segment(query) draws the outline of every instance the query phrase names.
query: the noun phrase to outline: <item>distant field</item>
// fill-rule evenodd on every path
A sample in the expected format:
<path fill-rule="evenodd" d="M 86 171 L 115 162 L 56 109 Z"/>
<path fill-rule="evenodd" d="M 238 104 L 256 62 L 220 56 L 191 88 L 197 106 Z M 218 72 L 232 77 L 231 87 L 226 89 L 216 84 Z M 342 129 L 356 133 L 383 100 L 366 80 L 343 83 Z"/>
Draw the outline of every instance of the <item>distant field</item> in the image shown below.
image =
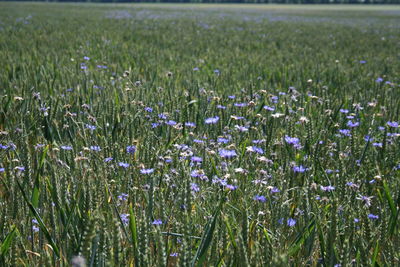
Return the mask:
<path fill-rule="evenodd" d="M 400 159 L 400 6 L 334 6 L 254 5 L 11 3 L 0 3 L 0 266 L 70 266 L 72 261 L 84 261 L 90 266 L 399 266 Z"/>

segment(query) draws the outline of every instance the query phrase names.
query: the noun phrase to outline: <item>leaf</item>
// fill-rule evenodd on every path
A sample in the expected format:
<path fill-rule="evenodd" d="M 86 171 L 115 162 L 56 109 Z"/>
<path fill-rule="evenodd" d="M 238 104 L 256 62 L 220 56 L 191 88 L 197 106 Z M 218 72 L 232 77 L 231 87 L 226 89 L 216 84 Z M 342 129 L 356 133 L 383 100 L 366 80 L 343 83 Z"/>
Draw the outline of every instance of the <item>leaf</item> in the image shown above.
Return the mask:
<path fill-rule="evenodd" d="M 205 259 L 206 254 L 207 250 L 211 243 L 213 236 L 217 219 L 218 216 L 222 206 L 222 200 L 220 204 L 216 209 L 212 217 L 208 222 L 205 227 L 200 244 L 196 253 L 196 254 L 192 260 L 191 265 L 193 267 L 195 266 L 196 262 L 197 260 L 198 262 L 197 266 L 198 266 L 202 265 L 201 264 Z"/>
<path fill-rule="evenodd" d="M 139 262 L 138 261 L 139 257 L 138 246 L 138 238 L 136 221 L 135 214 L 134 216 L 132 205 L 130 205 L 130 208 L 129 225 L 131 232 L 131 238 L 133 246 L 134 256 L 135 266 L 139 266 Z"/>
<path fill-rule="evenodd" d="M 4 257 L 4 256 L 7 252 L 11 246 L 11 244 L 16 235 L 16 227 L 14 226 L 11 232 L 9 232 L 3 242 L 0 246 L 0 257 Z"/>
<path fill-rule="evenodd" d="M 36 177 L 32 194 L 31 201 L 32 205 L 36 208 L 38 208 L 39 201 L 40 187 L 40 178 L 43 171 L 44 162 L 49 148 L 48 144 L 43 151 L 40 159 Z"/>
<path fill-rule="evenodd" d="M 38 222 L 40 230 L 43 232 L 46 238 L 50 244 L 54 252 L 59 259 L 60 256 L 60 252 L 58 247 L 55 243 L 50 234 L 41 217 L 38 213 L 35 208 L 32 204 L 28 199 L 19 181 L 17 179 L 16 181 L 18 186 L 26 203 L 31 211 Z"/>
<path fill-rule="evenodd" d="M 288 255 L 291 256 L 295 255 L 300 249 L 301 247 L 305 242 L 308 237 L 314 232 L 315 228 L 315 219 L 313 219 L 303 230 L 302 232 L 298 234 L 298 235 L 294 241 L 289 248 Z"/>

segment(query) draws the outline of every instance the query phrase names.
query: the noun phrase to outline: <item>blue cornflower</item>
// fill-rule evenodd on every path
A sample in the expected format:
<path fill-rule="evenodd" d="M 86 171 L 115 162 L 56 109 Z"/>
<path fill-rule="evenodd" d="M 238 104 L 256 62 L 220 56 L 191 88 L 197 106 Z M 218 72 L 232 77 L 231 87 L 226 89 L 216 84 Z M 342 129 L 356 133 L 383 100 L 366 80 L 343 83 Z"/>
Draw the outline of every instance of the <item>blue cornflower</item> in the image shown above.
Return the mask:
<path fill-rule="evenodd" d="M 301 165 L 298 166 L 294 166 L 293 169 L 293 171 L 297 173 L 303 173 L 309 169 Z"/>
<path fill-rule="evenodd" d="M 174 126 L 178 123 L 177 122 L 173 120 L 169 120 L 165 123 L 170 126 Z"/>
<path fill-rule="evenodd" d="M 151 112 L 154 110 L 150 107 L 146 107 L 143 109 L 147 112 Z"/>
<path fill-rule="evenodd" d="M 264 203 L 266 202 L 266 200 L 265 196 L 259 195 L 257 195 L 253 197 L 253 201 L 254 200 Z"/>
<path fill-rule="evenodd" d="M 0 168 L 0 173 L 3 172 L 5 172 L 5 168 Z"/>
<path fill-rule="evenodd" d="M 395 121 L 389 121 L 388 120 L 387 125 L 394 128 L 398 128 L 399 127 L 399 123 Z"/>
<path fill-rule="evenodd" d="M 292 218 L 290 218 L 287 220 L 287 224 L 290 228 L 291 227 L 295 226 L 296 222 L 296 220 Z"/>
<path fill-rule="evenodd" d="M 250 146 L 246 148 L 247 150 L 247 151 L 256 153 L 261 154 L 265 153 L 264 152 L 262 148 L 255 146 Z"/>
<path fill-rule="evenodd" d="M 384 79 L 380 77 L 379 77 L 374 81 L 378 83 L 384 82 L 383 81 Z"/>
<path fill-rule="evenodd" d="M 188 127 L 192 127 L 192 128 L 196 127 L 196 124 L 193 122 L 185 122 L 185 126 Z"/>
<path fill-rule="evenodd" d="M 300 141 L 299 138 L 295 137 L 285 136 L 285 141 L 287 144 L 294 145 L 298 145 Z"/>
<path fill-rule="evenodd" d="M 272 107 L 265 105 L 266 106 L 262 107 L 268 111 L 274 111 L 275 109 L 276 108 Z"/>
<path fill-rule="evenodd" d="M 83 59 L 87 61 L 91 59 L 87 56 L 84 56 Z"/>
<path fill-rule="evenodd" d="M 121 167 L 125 168 L 125 169 L 129 167 L 129 164 L 128 163 L 120 162 L 117 164 Z"/>
<path fill-rule="evenodd" d="M 64 150 L 72 150 L 72 147 L 70 146 L 61 146 L 60 148 Z"/>
<path fill-rule="evenodd" d="M 21 172 L 25 171 L 25 167 L 23 166 L 18 166 L 14 168 L 16 170 L 20 172 Z"/>
<path fill-rule="evenodd" d="M 339 133 L 345 136 L 351 136 L 351 131 L 348 129 L 339 129 Z"/>
<path fill-rule="evenodd" d="M 340 109 L 339 111 L 342 113 L 346 114 L 350 112 L 349 111 L 348 109 Z"/>
<path fill-rule="evenodd" d="M 223 158 L 229 158 L 237 156 L 236 151 L 234 150 L 220 149 L 219 151 L 219 155 Z"/>
<path fill-rule="evenodd" d="M 132 145 L 126 147 L 126 152 L 129 154 L 134 154 L 136 151 L 136 146 Z"/>
<path fill-rule="evenodd" d="M 130 214 L 125 213 L 123 213 L 121 214 L 120 215 L 121 220 L 125 226 L 126 225 L 129 223 L 129 218 Z"/>
<path fill-rule="evenodd" d="M 214 124 L 218 122 L 219 121 L 219 117 L 217 116 L 213 117 L 212 117 L 205 119 L 205 123 L 208 124 Z"/>
<path fill-rule="evenodd" d="M 125 193 L 121 193 L 118 197 L 119 200 L 122 201 L 126 201 L 128 199 L 129 195 Z"/>
<path fill-rule="evenodd" d="M 229 139 L 222 137 L 218 137 L 217 140 L 218 143 L 224 143 L 225 144 L 229 142 Z"/>
<path fill-rule="evenodd" d="M 191 191 L 195 192 L 199 192 L 200 190 L 199 186 L 195 183 L 191 183 L 190 186 Z"/>
<path fill-rule="evenodd" d="M 193 162 L 201 163 L 203 161 L 201 157 L 196 156 L 192 156 L 191 159 L 192 163 Z"/>
<path fill-rule="evenodd" d="M 358 127 L 360 123 L 358 122 L 348 121 L 347 124 L 347 126 L 352 128 L 357 127 Z"/>
<path fill-rule="evenodd" d="M 161 225 L 163 223 L 161 219 L 157 219 L 153 221 L 152 224 L 155 225 Z"/>
<path fill-rule="evenodd" d="M 141 169 L 140 172 L 142 174 L 150 174 L 154 172 L 154 169 L 150 168 L 152 169 Z"/>
<path fill-rule="evenodd" d="M 380 216 L 372 214 L 368 214 L 368 218 L 372 220 L 376 220 L 380 218 L 378 217 Z"/>
<path fill-rule="evenodd" d="M 101 150 L 100 146 L 90 146 L 90 150 L 95 151 L 101 151 Z"/>
<path fill-rule="evenodd" d="M 336 190 L 335 189 L 335 187 L 330 185 L 326 186 L 322 186 L 320 187 L 322 191 L 329 192 Z"/>
<path fill-rule="evenodd" d="M 104 159 L 104 163 L 105 161 L 106 163 L 111 161 L 114 159 L 112 157 L 108 157 Z"/>
<path fill-rule="evenodd" d="M 247 105 L 247 103 L 234 103 L 234 106 L 237 107 L 246 107 Z"/>

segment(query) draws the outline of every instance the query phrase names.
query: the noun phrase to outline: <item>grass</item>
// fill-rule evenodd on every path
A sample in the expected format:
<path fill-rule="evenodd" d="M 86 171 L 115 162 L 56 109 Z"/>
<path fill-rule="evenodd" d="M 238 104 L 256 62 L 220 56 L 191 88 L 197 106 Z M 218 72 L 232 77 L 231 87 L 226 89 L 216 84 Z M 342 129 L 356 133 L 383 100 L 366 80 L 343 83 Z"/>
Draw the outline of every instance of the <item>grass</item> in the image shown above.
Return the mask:
<path fill-rule="evenodd" d="M 81 255 L 89 266 L 339 266 L 399 266 L 400 155 L 399 138 L 400 13 L 398 7 L 314 7 L 235 5 L 127 5 L 20 3 L 0 3 L 0 152 L 0 266 L 68 266 Z"/>

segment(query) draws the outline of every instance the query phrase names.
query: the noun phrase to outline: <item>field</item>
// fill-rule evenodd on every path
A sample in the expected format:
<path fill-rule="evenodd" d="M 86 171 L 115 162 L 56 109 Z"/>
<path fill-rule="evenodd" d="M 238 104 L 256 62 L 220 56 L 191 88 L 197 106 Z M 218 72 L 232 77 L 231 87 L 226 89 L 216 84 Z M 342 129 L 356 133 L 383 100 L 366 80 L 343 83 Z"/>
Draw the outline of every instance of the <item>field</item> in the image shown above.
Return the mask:
<path fill-rule="evenodd" d="M 0 266 L 67 266 L 84 261 L 91 266 L 400 266 L 400 6 L 336 6 L 101 4 L 0 3 Z"/>

